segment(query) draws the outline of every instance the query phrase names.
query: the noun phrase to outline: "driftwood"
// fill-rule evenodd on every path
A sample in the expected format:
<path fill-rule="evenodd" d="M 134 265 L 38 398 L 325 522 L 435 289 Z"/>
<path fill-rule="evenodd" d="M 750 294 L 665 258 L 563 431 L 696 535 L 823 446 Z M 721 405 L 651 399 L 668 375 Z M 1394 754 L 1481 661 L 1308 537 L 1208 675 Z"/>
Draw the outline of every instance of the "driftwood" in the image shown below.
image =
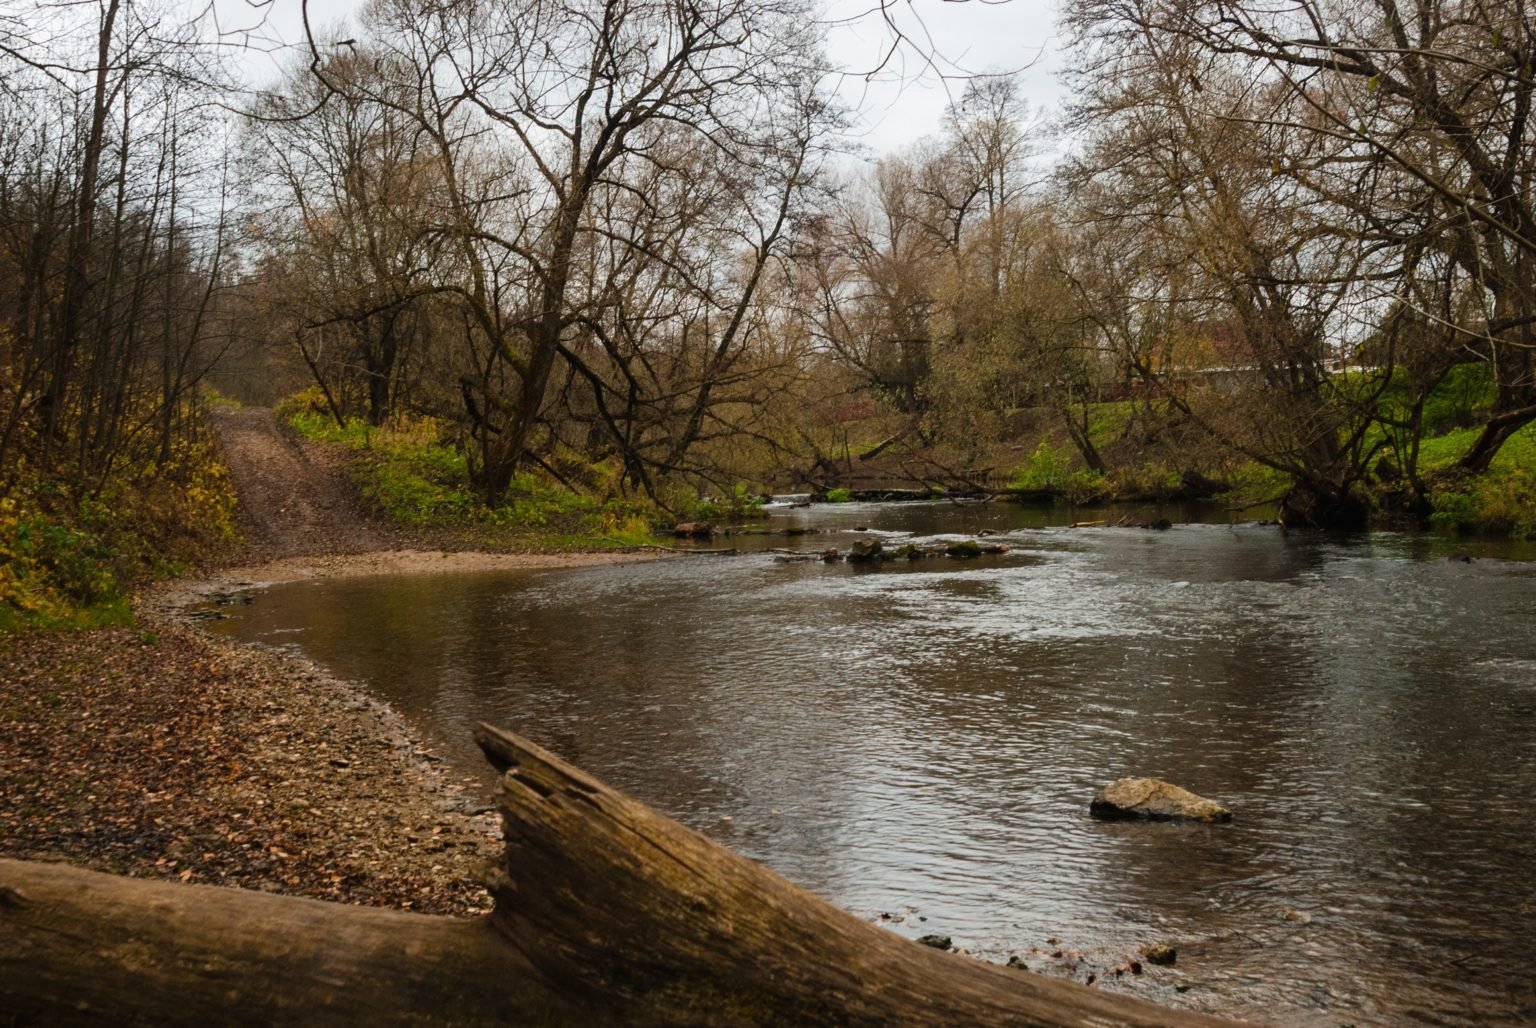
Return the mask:
<path fill-rule="evenodd" d="M 135 1023 L 184 1024 L 346 1023 L 777 1025 L 1215 1025 L 1214 1020 L 920 946 L 848 914 L 593 779 L 519 737 L 482 725 L 476 738 L 502 775 L 499 800 L 508 833 L 505 860 L 490 875 L 496 910 L 480 920 L 457 920 L 228 889 L 128 879 L 56 865 L 0 860 L 0 1009 L 7 1024 Z"/>
<path fill-rule="evenodd" d="M 697 556 L 733 556 L 738 554 L 738 550 L 734 548 L 673 547 L 659 544 L 645 544 L 637 548 L 682 555 Z"/>

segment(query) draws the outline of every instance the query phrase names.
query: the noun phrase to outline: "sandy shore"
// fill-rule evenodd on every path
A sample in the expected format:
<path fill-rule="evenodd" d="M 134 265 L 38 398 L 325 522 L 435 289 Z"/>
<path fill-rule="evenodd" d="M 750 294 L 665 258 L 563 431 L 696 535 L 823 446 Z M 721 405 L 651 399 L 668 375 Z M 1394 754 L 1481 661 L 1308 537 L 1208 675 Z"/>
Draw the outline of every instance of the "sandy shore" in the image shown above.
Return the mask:
<path fill-rule="evenodd" d="M 387 575 L 439 574 L 521 570 L 548 570 L 646 562 L 667 556 L 662 551 L 611 551 L 576 553 L 524 553 L 401 549 L 350 554 L 286 557 L 258 563 L 245 564 L 155 585 L 136 599 L 135 609 L 169 615 L 218 595 L 296 581 Z"/>

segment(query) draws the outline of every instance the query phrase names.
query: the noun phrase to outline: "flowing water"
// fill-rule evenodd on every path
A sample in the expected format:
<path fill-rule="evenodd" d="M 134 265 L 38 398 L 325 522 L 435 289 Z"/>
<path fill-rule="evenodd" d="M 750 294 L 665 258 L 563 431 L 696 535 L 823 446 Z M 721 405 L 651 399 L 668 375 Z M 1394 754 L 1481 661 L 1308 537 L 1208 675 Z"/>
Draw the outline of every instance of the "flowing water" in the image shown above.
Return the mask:
<path fill-rule="evenodd" d="M 989 960 L 1020 954 L 1029 966 L 1172 1004 L 1291 1025 L 1516 1024 L 1536 1022 L 1536 826 L 1536 566 L 1531 553 L 1489 547 L 1462 561 L 1449 541 L 1386 534 L 1346 541 L 1253 525 L 1181 524 L 1170 530 L 1071 527 L 1021 507 L 926 504 L 828 506 L 777 512 L 770 526 L 816 526 L 832 534 L 745 538 L 762 552 L 560 572 L 361 579 L 271 587 L 222 628 L 243 639 L 293 646 L 417 717 L 466 771 L 479 765 L 467 727 L 479 719 L 506 726 L 853 912 L 910 936 L 939 932 Z M 1230 825 L 1099 823 L 1085 813 L 1094 787 L 1126 774 L 1164 777 L 1233 808 Z M 901 539 L 987 531 L 1013 547 L 1005 556 L 862 566 L 792 561 L 766 547 L 824 548 L 878 535 Z M 1149 941 L 1177 946 L 1177 965 L 1116 976 L 1112 970 Z"/>

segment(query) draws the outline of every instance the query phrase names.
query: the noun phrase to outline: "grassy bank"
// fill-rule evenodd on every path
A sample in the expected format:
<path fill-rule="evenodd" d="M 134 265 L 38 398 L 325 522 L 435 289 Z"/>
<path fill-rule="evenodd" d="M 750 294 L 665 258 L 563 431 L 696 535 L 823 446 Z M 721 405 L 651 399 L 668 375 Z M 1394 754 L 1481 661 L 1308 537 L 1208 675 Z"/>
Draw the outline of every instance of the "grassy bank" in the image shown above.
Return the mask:
<path fill-rule="evenodd" d="M 1376 422 L 1366 431 L 1365 446 L 1372 456 L 1364 490 L 1379 523 L 1395 524 L 1422 517 L 1402 502 L 1413 495 L 1405 474 L 1413 464 L 1413 437 L 1403 426 L 1419 424 L 1416 472 L 1423 487 L 1430 525 L 1466 533 L 1525 538 L 1536 536 L 1536 425 L 1527 426 L 1507 441 L 1486 473 L 1468 474 L 1455 467 L 1477 438 L 1494 398 L 1494 385 L 1487 365 L 1473 362 L 1451 369 L 1424 399 L 1414 419 L 1413 400 L 1401 375 L 1381 388 L 1379 371 L 1342 374 L 1334 381 L 1342 396 L 1353 396 L 1353 402 L 1371 404 Z M 1292 487 L 1288 475 L 1225 451 L 1196 432 L 1166 433 L 1167 418 L 1151 404 L 1122 401 L 1087 405 L 1080 414 L 1091 447 L 1104 456 L 1108 472 L 1088 470 L 1078 450 L 1059 426 L 1044 431 L 1030 454 L 1016 467 L 1011 486 L 1022 491 L 1045 492 L 1076 502 L 1162 498 L 1208 490 L 1237 509 L 1276 501 Z"/>
<path fill-rule="evenodd" d="M 1454 472 L 1454 464 L 1478 436 L 1479 429 L 1470 428 L 1453 431 L 1422 443 L 1420 462 L 1433 475 L 1430 496 L 1432 523 L 1465 532 L 1475 532 L 1524 538 L 1536 538 L 1536 425 L 1529 425 L 1506 441 L 1487 472 L 1476 476 Z"/>
<path fill-rule="evenodd" d="M 550 551 L 633 547 L 654 541 L 653 526 L 670 519 L 644 500 L 612 496 L 611 486 L 617 479 L 616 471 L 600 463 L 575 465 L 564 483 L 549 475 L 526 472 L 516 474 L 503 504 L 492 508 L 475 492 L 467 454 L 443 439 L 443 425 L 429 418 L 398 418 L 385 427 L 375 427 L 358 418 L 339 425 L 316 392 L 306 391 L 284 401 L 277 410 L 280 421 L 306 439 L 344 448 L 350 454 L 349 471 L 364 497 L 380 512 L 404 525 L 457 530 L 481 545 Z M 572 481 L 579 476 L 585 489 Z"/>
<path fill-rule="evenodd" d="M 829 497 L 852 488 L 870 488 L 867 480 L 896 481 L 911 467 L 947 468 L 959 483 L 969 474 L 990 488 L 1032 499 L 1054 498 L 1072 505 L 1214 498 L 1238 512 L 1275 505 L 1294 485 L 1289 475 L 1225 448 L 1188 419 L 1178 419 L 1151 399 L 1090 403 L 1073 412 L 1079 438 L 1068 432 L 1062 411 L 1052 408 L 1011 410 L 991 442 L 971 441 L 963 451 L 941 442 L 927 448 L 913 431 L 891 446 L 895 423 L 888 417 L 842 424 L 838 473 L 829 473 Z M 1389 391 L 1375 397 L 1377 419 L 1365 436 L 1363 451 L 1369 454 L 1363 482 L 1357 484 L 1376 524 L 1392 527 L 1415 523 L 1449 531 L 1495 537 L 1536 538 L 1536 425 L 1527 426 L 1506 442 L 1486 472 L 1468 475 L 1456 466 L 1478 437 L 1493 397 L 1492 382 L 1481 365 L 1467 365 L 1448 374 L 1417 412 L 1422 429 L 1414 465 L 1410 397 Z M 1103 471 L 1089 467 L 1081 441 L 1101 458 Z M 879 460 L 857 460 L 852 456 L 879 447 Z M 1369 386 L 1343 375 L 1341 388 Z M 1408 469 L 1415 468 L 1422 495 L 1415 493 Z"/>

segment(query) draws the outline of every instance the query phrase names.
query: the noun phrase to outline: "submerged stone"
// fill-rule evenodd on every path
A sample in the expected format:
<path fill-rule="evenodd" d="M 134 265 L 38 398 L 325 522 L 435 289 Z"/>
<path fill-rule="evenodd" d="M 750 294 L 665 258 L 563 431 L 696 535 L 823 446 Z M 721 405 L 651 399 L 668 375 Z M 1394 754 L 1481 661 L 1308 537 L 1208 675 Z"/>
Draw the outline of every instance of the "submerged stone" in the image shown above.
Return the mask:
<path fill-rule="evenodd" d="M 1213 801 L 1161 780 L 1148 778 L 1122 778 L 1107 785 L 1097 791 L 1090 805 L 1091 815 L 1103 819 L 1196 820 L 1206 822 L 1224 822 L 1232 820 L 1230 811 Z"/>

